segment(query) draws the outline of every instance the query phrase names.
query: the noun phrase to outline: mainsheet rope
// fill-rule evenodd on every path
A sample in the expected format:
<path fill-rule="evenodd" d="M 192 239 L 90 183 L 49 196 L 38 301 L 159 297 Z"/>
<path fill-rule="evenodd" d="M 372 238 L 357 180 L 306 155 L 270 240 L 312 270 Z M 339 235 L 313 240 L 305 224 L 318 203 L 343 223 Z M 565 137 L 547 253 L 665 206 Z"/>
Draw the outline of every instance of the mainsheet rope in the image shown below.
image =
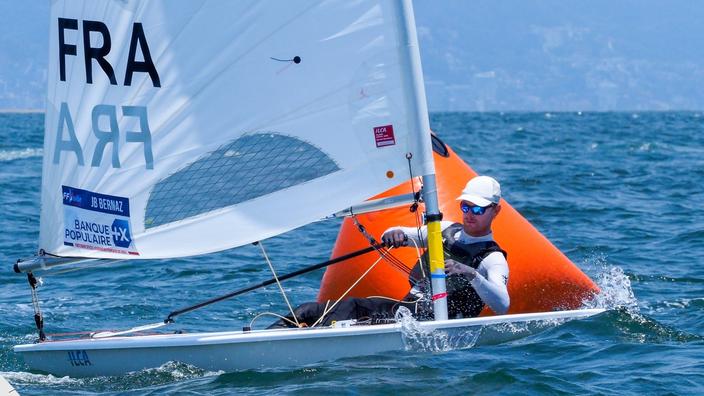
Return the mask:
<path fill-rule="evenodd" d="M 401 271 L 407 275 L 410 275 L 411 271 L 404 263 L 390 253 L 393 247 L 389 247 L 385 250 L 374 248 L 381 256 L 350 286 L 330 307 L 329 304 L 330 300 L 326 301 L 326 306 L 321 316 L 315 321 L 311 327 L 317 326 L 333 309 L 337 304 L 345 298 L 354 287 L 383 259 L 390 263 L 395 268 Z M 372 246 L 376 246 L 376 241 L 366 231 L 363 225 L 361 225 L 355 215 L 353 213 L 352 217 L 361 233 L 369 240 Z M 412 238 L 411 241 L 415 247 L 418 259 L 421 263 L 421 271 L 423 271 L 422 266 L 422 257 L 420 253 L 420 248 Z M 403 301 L 384 296 L 371 296 L 369 297 L 382 298 L 399 302 Z M 417 303 L 420 299 L 408 302 Z"/>
<path fill-rule="evenodd" d="M 403 262 L 388 252 L 390 251 L 389 247 L 385 251 L 379 248 L 375 247 L 374 250 L 393 267 L 407 275 L 410 275 L 411 270 L 407 268 Z M 377 241 L 367 232 L 365 227 L 359 221 L 356 215 L 352 213 L 351 217 L 357 228 L 363 236 L 367 239 L 371 246 L 377 246 Z"/>

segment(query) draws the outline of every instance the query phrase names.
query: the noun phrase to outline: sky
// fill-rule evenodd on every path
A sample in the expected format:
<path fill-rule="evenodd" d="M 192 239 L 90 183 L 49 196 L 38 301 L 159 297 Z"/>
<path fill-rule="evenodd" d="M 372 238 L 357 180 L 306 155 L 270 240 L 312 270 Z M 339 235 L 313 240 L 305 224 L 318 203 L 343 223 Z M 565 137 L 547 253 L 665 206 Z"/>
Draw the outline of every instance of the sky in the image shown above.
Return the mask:
<path fill-rule="evenodd" d="M 591 111 L 704 110 L 704 0 L 687 0 L 414 0 L 414 4 L 429 107 L 430 111 Z M 49 0 L 0 0 L 0 109 L 43 109 L 46 86 L 48 48 Z"/>

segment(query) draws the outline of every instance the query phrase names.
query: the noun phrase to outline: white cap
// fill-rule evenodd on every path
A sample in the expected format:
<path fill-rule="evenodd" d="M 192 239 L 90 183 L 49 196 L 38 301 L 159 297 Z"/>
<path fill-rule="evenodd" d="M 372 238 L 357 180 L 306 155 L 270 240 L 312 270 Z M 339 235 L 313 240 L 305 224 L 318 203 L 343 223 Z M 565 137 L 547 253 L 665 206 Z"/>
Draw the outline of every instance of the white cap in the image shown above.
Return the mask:
<path fill-rule="evenodd" d="M 457 199 L 471 202 L 479 206 L 485 207 L 493 203 L 498 204 L 501 197 L 501 191 L 499 183 L 494 178 L 487 176 L 477 176 L 469 181 L 459 197 Z"/>

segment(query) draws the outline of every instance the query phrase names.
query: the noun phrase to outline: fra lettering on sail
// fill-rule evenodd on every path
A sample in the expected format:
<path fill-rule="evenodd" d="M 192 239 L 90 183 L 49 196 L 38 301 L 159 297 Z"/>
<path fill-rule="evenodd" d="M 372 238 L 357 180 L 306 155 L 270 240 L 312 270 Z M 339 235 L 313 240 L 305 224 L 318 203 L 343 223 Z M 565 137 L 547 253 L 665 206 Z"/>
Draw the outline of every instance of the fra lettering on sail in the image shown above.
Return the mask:
<path fill-rule="evenodd" d="M 59 79 L 62 83 L 67 81 L 67 59 L 78 54 L 78 45 L 82 46 L 85 83 L 89 85 L 100 83 L 105 76 L 110 85 L 118 85 L 118 79 L 114 67 L 107 58 L 113 46 L 109 27 L 102 21 L 57 18 L 58 36 L 58 53 Z M 91 167 L 100 167 L 105 149 L 108 144 L 112 146 L 111 163 L 113 168 L 121 168 L 118 150 L 119 142 L 142 144 L 146 169 L 154 169 L 152 142 L 146 106 L 104 104 L 97 103 L 92 106 L 91 115 L 92 138 L 97 139 L 90 163 Z M 152 57 L 142 23 L 136 22 L 132 24 L 129 45 L 122 84 L 126 87 L 132 86 L 135 73 L 147 73 L 154 88 L 161 88 L 160 77 Z M 66 153 L 65 158 L 70 158 L 71 152 L 79 166 L 85 166 L 85 160 L 83 151 L 88 142 L 79 142 L 76 131 L 75 119 L 67 102 L 61 102 L 56 130 L 56 140 L 52 164 L 58 165 L 62 159 L 62 153 Z M 138 119 L 139 131 L 121 131 L 118 122 L 118 112 L 123 117 L 134 117 Z M 93 67 L 96 61 L 104 77 L 94 76 Z M 74 74 L 69 82 L 73 84 L 80 83 Z M 122 46 L 118 46 L 118 53 L 125 53 L 119 50 Z M 138 49 L 142 56 L 136 54 Z"/>

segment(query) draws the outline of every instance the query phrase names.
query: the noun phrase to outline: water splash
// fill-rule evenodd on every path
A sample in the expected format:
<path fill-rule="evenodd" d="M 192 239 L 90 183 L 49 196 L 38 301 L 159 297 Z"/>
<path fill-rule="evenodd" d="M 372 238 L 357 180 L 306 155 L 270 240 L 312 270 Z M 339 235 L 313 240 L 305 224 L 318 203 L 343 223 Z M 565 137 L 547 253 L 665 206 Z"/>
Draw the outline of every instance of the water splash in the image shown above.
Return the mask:
<path fill-rule="evenodd" d="M 413 351 L 421 351 L 438 352 L 450 350 L 447 334 L 441 331 L 433 332 L 422 328 L 417 320 L 413 318 L 411 312 L 405 307 L 400 307 L 397 311 L 395 317 L 396 321 L 401 324 L 402 334 L 406 350 Z"/>
<path fill-rule="evenodd" d="M 208 371 L 189 364 L 178 362 L 168 362 L 157 368 L 146 369 L 141 371 L 128 374 L 131 378 L 131 383 L 138 382 L 143 382 L 143 385 L 154 385 L 205 377 L 221 375 L 225 371 Z"/>
<path fill-rule="evenodd" d="M 629 312 L 636 314 L 639 313 L 638 302 L 634 294 L 628 275 L 619 266 L 608 265 L 605 255 L 601 254 L 590 259 L 592 265 L 596 264 L 602 269 L 594 279 L 601 290 L 601 292 L 583 302 L 583 308 L 624 309 Z"/>
<path fill-rule="evenodd" d="M 611 327 L 610 332 L 620 333 L 629 342 L 644 343 L 683 342 L 702 341 L 704 337 L 682 331 L 674 327 L 662 323 L 642 313 L 632 288 L 631 280 L 627 274 L 618 266 L 609 265 L 604 254 L 595 256 L 590 259 L 591 263 L 600 266 L 600 271 L 594 279 L 601 290 L 601 292 L 583 303 L 583 308 L 603 308 L 609 310 L 604 320 L 605 325 L 603 331 Z"/>
<path fill-rule="evenodd" d="M 551 319 L 544 319 L 525 322 L 503 323 L 492 326 L 492 330 L 505 334 L 506 336 L 511 335 L 515 339 L 529 336 L 536 333 L 549 328 L 556 327 L 565 323 L 571 319 L 559 318 L 553 318 Z"/>
<path fill-rule="evenodd" d="M 453 350 L 470 348 L 476 345 L 478 339 L 482 332 L 481 328 L 473 329 L 456 329 L 449 333 L 444 330 L 435 330 L 433 331 L 422 328 L 418 322 L 407 308 L 402 307 L 397 310 L 396 317 L 397 322 L 401 324 L 403 338 L 406 350 L 410 351 L 425 352 L 445 352 Z"/>

